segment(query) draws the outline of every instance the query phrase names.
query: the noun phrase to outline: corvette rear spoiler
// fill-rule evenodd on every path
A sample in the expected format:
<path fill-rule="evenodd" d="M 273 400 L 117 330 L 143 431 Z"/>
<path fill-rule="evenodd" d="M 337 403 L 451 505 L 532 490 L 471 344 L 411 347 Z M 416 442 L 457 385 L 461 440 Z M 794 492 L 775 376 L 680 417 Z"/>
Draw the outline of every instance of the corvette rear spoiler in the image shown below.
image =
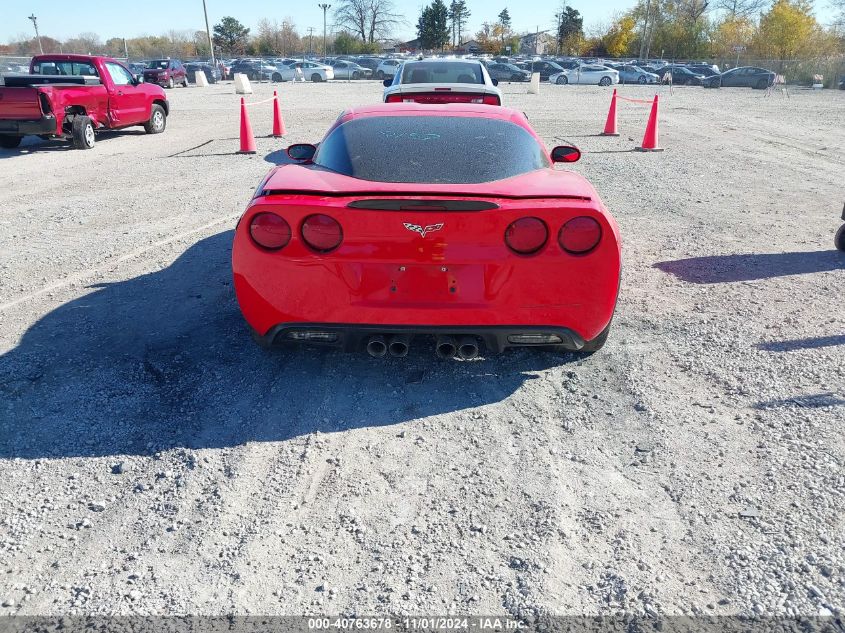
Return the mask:
<path fill-rule="evenodd" d="M 456 191 L 440 192 L 426 191 L 422 192 L 408 191 L 396 191 L 391 195 L 404 198 L 397 198 L 403 203 L 408 203 L 407 197 L 429 199 L 433 198 L 440 202 L 447 196 L 450 202 L 470 202 L 464 201 L 450 200 L 455 197 L 466 198 L 522 200 L 555 199 L 585 201 L 589 202 L 593 199 L 589 196 L 569 194 L 530 194 L 526 195 L 495 193 L 461 192 Z M 359 197 L 373 196 L 378 198 L 373 200 L 365 201 L 355 201 L 348 206 L 362 208 L 380 208 L 382 207 L 358 206 L 363 203 L 370 202 L 378 204 L 398 201 L 394 198 L 385 200 L 385 191 L 362 191 L 346 192 L 292 189 L 262 189 L 257 192 L 255 197 L 278 196 L 350 197 Z M 464 210 L 482 210 L 480 209 L 460 209 Z"/>

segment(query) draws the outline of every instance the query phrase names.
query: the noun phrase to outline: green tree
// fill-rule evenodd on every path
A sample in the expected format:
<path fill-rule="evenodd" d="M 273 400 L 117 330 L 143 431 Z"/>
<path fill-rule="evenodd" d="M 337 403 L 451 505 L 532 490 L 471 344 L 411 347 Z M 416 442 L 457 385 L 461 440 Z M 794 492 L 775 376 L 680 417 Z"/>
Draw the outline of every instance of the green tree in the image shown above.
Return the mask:
<path fill-rule="evenodd" d="M 453 47 L 462 44 L 462 37 L 463 27 L 471 14 L 466 4 L 466 0 L 452 0 L 449 9 L 449 19 L 451 26 Z"/>
<path fill-rule="evenodd" d="M 215 46 L 221 51 L 228 54 L 242 54 L 245 50 L 247 46 L 250 29 L 245 27 L 236 19 L 230 16 L 226 16 L 217 24 L 213 28 L 213 41 Z"/>
<path fill-rule="evenodd" d="M 566 51 L 568 55 L 574 53 L 569 49 L 573 48 L 572 42 L 583 39 L 583 18 L 579 11 L 568 5 L 562 5 L 557 15 L 559 27 L 557 34 L 557 43 L 559 51 Z"/>
<path fill-rule="evenodd" d="M 512 21 L 508 9 L 504 8 L 498 15 L 498 34 L 500 41 L 500 49 L 505 50 L 505 40 L 510 38 Z"/>
<path fill-rule="evenodd" d="M 420 40 L 421 49 L 441 49 L 449 42 L 449 11 L 443 0 L 435 0 L 431 4 L 423 8 L 417 23 L 417 33 Z"/>

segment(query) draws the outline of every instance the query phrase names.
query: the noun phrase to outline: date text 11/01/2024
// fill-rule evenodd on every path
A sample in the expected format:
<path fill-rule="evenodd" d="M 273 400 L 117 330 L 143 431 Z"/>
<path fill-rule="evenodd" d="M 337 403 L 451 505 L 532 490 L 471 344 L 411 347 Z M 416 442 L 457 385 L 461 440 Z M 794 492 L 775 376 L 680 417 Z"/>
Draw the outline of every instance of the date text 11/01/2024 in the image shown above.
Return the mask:
<path fill-rule="evenodd" d="M 483 617 L 406 617 L 398 618 L 382 617 L 360 618 L 308 618 L 308 629 L 313 631 L 322 630 L 386 630 L 409 631 L 491 631 L 521 631 L 527 626 L 523 621 L 513 618 L 497 616 Z"/>

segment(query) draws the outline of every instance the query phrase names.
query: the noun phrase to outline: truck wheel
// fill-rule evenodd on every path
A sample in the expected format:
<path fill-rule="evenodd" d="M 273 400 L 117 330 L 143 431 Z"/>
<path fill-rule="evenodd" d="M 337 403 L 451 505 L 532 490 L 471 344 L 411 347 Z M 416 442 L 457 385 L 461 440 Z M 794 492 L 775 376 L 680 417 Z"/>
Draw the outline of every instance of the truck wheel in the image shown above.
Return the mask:
<path fill-rule="evenodd" d="M 845 251 L 845 225 L 842 225 L 838 230 L 835 236 L 835 247 L 841 251 Z"/>
<path fill-rule="evenodd" d="M 12 149 L 17 148 L 20 144 L 22 140 L 22 136 L 0 135 L 0 147 L 7 149 Z"/>
<path fill-rule="evenodd" d="M 82 115 L 78 115 L 73 119 L 72 126 L 72 140 L 74 148 L 79 149 L 90 149 L 94 147 L 95 143 L 95 134 L 93 122 L 88 116 Z"/>
<path fill-rule="evenodd" d="M 164 131 L 166 126 L 166 114 L 163 107 L 157 104 L 153 104 L 149 121 L 144 124 L 145 131 L 149 134 L 158 134 Z"/>
<path fill-rule="evenodd" d="M 172 89 L 174 88 L 175 84 L 172 77 L 169 77 L 167 83 L 167 88 Z"/>

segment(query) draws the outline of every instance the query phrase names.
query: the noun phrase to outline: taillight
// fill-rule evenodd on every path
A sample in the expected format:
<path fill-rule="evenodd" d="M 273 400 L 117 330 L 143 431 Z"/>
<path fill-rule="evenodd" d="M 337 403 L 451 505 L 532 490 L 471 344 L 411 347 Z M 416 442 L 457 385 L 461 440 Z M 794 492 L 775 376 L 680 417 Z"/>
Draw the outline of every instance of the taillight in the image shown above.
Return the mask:
<path fill-rule="evenodd" d="M 329 216 L 322 214 L 316 214 L 307 217 L 303 222 L 301 228 L 302 239 L 313 249 L 320 252 L 327 252 L 333 250 L 339 246 L 343 238 L 342 228 L 338 222 Z"/>
<path fill-rule="evenodd" d="M 505 232 L 505 242 L 510 249 L 519 254 L 527 255 L 535 253 L 543 247 L 548 238 L 548 230 L 546 224 L 538 218 L 534 217 L 526 217 L 515 221 L 508 226 Z"/>
<path fill-rule="evenodd" d="M 291 236 L 291 229 L 288 223 L 282 218 L 274 213 L 266 212 L 255 214 L 251 220 L 249 229 L 250 235 L 255 243 L 261 247 L 270 250 L 279 250 L 289 243 Z"/>
<path fill-rule="evenodd" d="M 490 105 L 500 105 L 500 101 L 498 97 L 491 95 L 485 95 L 487 96 L 472 98 L 471 103 L 485 104 Z"/>
<path fill-rule="evenodd" d="M 389 95 L 386 102 L 389 103 L 398 103 L 403 101 L 402 95 L 398 94 L 393 94 Z"/>
<path fill-rule="evenodd" d="M 570 220 L 561 227 L 558 237 L 559 244 L 565 251 L 575 254 L 583 254 L 588 252 L 597 246 L 602 236 L 602 232 L 601 225 L 593 217 L 581 216 Z"/>

